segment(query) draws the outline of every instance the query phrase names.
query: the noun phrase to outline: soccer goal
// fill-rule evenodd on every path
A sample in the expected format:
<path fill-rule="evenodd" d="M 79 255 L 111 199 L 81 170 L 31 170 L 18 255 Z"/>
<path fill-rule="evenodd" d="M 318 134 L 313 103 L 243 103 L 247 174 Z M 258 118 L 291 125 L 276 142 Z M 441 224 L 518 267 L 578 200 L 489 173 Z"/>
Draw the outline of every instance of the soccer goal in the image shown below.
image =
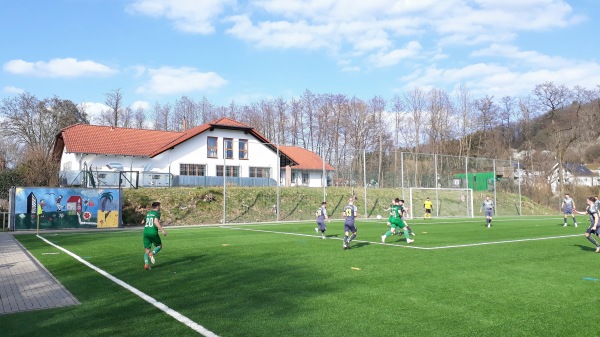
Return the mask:
<path fill-rule="evenodd" d="M 410 208 L 410 215 L 414 218 L 422 217 L 424 212 L 424 202 L 429 198 L 433 205 L 432 210 L 432 216 L 441 217 L 474 217 L 473 198 L 473 190 L 461 188 L 410 188 L 410 194 L 409 198 Z"/>

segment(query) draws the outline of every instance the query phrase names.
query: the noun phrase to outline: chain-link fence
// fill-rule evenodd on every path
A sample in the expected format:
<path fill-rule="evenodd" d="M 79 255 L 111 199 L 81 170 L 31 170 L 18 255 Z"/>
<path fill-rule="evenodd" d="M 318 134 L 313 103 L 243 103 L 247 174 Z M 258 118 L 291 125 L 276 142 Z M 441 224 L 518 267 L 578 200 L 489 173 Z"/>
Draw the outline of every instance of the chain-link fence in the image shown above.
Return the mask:
<path fill-rule="evenodd" d="M 329 214 L 337 218 L 341 218 L 341 211 L 350 197 L 354 198 L 361 217 L 385 216 L 392 198 L 405 199 L 407 208 L 418 218 L 424 211 L 424 202 L 428 197 L 433 202 L 432 215 L 437 217 L 478 216 L 482 201 L 488 196 L 494 201 L 496 216 L 557 214 L 561 198 L 553 183 L 557 168 L 550 156 L 526 157 L 520 160 L 505 160 L 466 156 L 458 156 L 390 150 L 355 149 L 348 146 L 333 149 L 317 147 L 312 152 L 298 147 L 244 140 L 244 147 L 234 144 L 222 153 L 216 150 L 207 158 L 197 160 L 162 163 L 168 170 L 153 169 L 151 173 L 140 169 L 140 188 L 163 186 L 170 190 L 181 190 L 180 195 L 171 198 L 154 191 L 152 197 L 137 197 L 140 202 L 125 203 L 131 210 L 123 214 L 138 213 L 146 206 L 146 199 L 173 200 L 171 222 L 193 224 L 210 222 L 215 223 L 312 220 L 316 210 L 322 201 L 327 201 Z M 562 181 L 579 206 L 584 205 L 586 196 L 598 194 L 599 177 L 597 171 L 585 177 L 572 176 Z M 102 164 L 92 163 L 87 170 L 88 179 L 101 180 L 99 174 L 103 172 Z M 111 172 L 110 177 L 118 177 L 136 171 L 135 166 L 148 167 L 145 159 L 135 159 L 127 173 Z M 164 184 L 145 183 L 145 178 L 157 180 L 164 180 Z M 154 167 L 161 168 L 161 163 L 154 163 Z M 78 177 L 86 177 L 86 172 L 80 173 Z M 118 179 L 114 179 L 113 185 L 118 185 Z M 126 188 L 132 184 L 120 184 Z"/>

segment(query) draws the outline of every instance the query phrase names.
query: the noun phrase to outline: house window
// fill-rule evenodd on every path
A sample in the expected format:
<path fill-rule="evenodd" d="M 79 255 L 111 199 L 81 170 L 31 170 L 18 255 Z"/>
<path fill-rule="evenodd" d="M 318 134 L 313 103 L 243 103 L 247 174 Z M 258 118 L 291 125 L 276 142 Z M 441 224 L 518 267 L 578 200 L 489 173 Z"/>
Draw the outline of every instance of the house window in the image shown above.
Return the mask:
<path fill-rule="evenodd" d="M 225 159 L 232 159 L 234 158 L 233 151 L 233 139 L 229 138 L 224 138 L 223 142 L 224 142 Z"/>
<path fill-rule="evenodd" d="M 270 176 L 270 168 L 266 167 L 250 167 L 249 170 L 249 177 L 265 178 L 269 178 Z"/>
<path fill-rule="evenodd" d="M 216 137 L 208 137 L 207 142 L 207 157 L 210 158 L 217 158 L 218 149 L 218 145 L 217 144 L 218 138 Z"/>
<path fill-rule="evenodd" d="M 239 142 L 239 159 L 243 160 L 247 160 L 248 158 L 248 140 L 246 139 L 240 139 Z"/>
<path fill-rule="evenodd" d="M 230 177 L 239 177 L 239 167 L 237 166 L 225 166 L 225 176 Z M 217 165 L 216 169 L 217 173 L 217 176 L 223 176 L 224 166 L 222 165 Z"/>
<path fill-rule="evenodd" d="M 309 182 L 309 173 L 302 173 L 302 184 L 308 184 Z"/>
<path fill-rule="evenodd" d="M 189 176 L 205 176 L 206 174 L 206 165 L 196 164 L 180 164 L 180 175 Z"/>

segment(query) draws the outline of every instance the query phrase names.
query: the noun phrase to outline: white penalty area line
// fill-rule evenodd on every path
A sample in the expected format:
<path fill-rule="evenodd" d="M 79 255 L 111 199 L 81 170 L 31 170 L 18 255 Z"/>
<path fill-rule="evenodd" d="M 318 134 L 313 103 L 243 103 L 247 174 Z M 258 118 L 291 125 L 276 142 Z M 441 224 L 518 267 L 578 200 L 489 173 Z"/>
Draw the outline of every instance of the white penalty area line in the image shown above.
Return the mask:
<path fill-rule="evenodd" d="M 218 335 L 191 320 L 185 316 L 170 308 L 166 305 L 158 301 L 134 287 L 115 277 L 66 249 L 53 243 L 46 239 L 36 234 L 36 236 L 48 244 L 64 252 L 83 264 L 94 270 L 117 284 L 133 293 L 175 319 L 184 324 L 193 330 L 206 337 L 219 337 Z"/>
<path fill-rule="evenodd" d="M 547 237 L 537 238 L 519 239 L 511 240 L 507 240 L 488 242 L 477 243 L 469 244 L 453 245 L 433 247 L 424 247 L 421 249 L 428 250 L 434 250 L 443 249 L 456 248 L 469 247 L 489 245 L 498 244 L 512 243 L 521 242 L 536 241 L 556 239 L 574 237 L 578 236 L 582 236 L 582 234 L 573 234 L 571 235 L 567 235 Z"/>
<path fill-rule="evenodd" d="M 221 228 L 225 228 L 235 230 L 240 230 L 258 232 L 279 234 L 288 235 L 307 237 L 318 239 L 321 239 L 321 236 L 308 234 L 296 233 L 277 231 L 262 230 L 258 229 L 244 228 L 228 226 L 220 226 Z M 404 248 L 419 249 L 428 249 L 424 247 L 415 246 L 411 245 L 403 245 L 387 243 L 369 241 L 361 240 L 356 240 L 356 239 L 352 241 L 355 242 L 374 244 L 398 247 Z M 343 241 L 343 238 L 332 237 L 328 237 L 327 240 L 339 240 Z"/>
<path fill-rule="evenodd" d="M 358 240 L 353 240 L 354 242 L 358 242 L 405 248 L 424 250 L 433 250 L 457 248 L 472 247 L 488 245 L 512 243 L 547 240 L 582 236 L 582 234 L 570 234 L 572 235 L 567 235 L 547 237 L 522 239 L 507 240 L 466 244 L 431 247 L 426 247 L 411 245 L 403 245 L 370 241 Z M 220 227 L 235 230 L 241 230 L 259 232 L 289 235 L 308 237 L 317 239 L 320 239 L 320 236 L 316 235 L 275 231 L 246 228 L 242 228 L 227 226 L 222 226 Z M 327 239 L 342 240 L 342 238 L 330 237 Z"/>

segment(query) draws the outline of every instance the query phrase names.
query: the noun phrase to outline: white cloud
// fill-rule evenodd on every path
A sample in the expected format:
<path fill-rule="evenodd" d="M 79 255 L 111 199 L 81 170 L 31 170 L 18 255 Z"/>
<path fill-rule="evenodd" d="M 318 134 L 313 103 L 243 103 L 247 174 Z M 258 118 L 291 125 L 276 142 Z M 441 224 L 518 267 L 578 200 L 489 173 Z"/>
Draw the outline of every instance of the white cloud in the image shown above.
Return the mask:
<path fill-rule="evenodd" d="M 487 48 L 478 50 L 471 53 L 471 56 L 480 57 L 501 57 L 522 62 L 531 66 L 552 68 L 563 67 L 567 67 L 575 62 L 574 61 L 559 57 L 554 57 L 542 54 L 536 51 L 522 51 L 517 47 L 512 45 L 492 44 Z"/>
<path fill-rule="evenodd" d="M 29 62 L 22 60 L 12 60 L 5 63 L 3 67 L 4 71 L 14 74 L 39 77 L 49 77 L 56 78 L 63 77 L 70 78 L 86 76 L 106 76 L 116 73 L 116 70 L 100 63 L 89 60 L 85 60 L 81 61 L 74 58 L 59 58 L 46 61 Z"/>
<path fill-rule="evenodd" d="M 416 71 L 399 79 L 404 83 L 403 89 L 408 90 L 416 86 L 423 87 L 434 87 L 451 88 L 461 84 L 466 84 L 474 96 L 492 95 L 496 97 L 511 96 L 518 96 L 530 92 L 538 84 L 551 81 L 573 87 L 578 84 L 583 87 L 592 88 L 597 85 L 597 78 L 600 78 L 600 64 L 595 62 L 584 62 L 572 61 L 561 66 L 552 68 L 544 68 L 538 67 L 524 68 L 503 66 L 491 63 L 479 63 L 457 68 L 441 68 L 437 66 L 432 66 L 422 71 Z"/>
<path fill-rule="evenodd" d="M 585 19 L 575 13 L 567 0 L 424 0 L 414 1 L 382 0 L 357 1 L 341 0 L 257 0 L 239 5 L 235 0 L 136 0 L 129 8 L 133 12 L 156 17 L 164 17 L 173 22 L 178 29 L 193 33 L 208 34 L 214 32 L 216 22 L 226 26 L 225 33 L 259 48 L 286 49 L 323 50 L 338 59 L 352 58 L 382 66 L 398 65 L 402 59 L 414 56 L 415 51 L 430 56 L 447 54 L 444 48 L 470 47 L 492 42 L 505 44 L 516 40 L 521 32 L 542 31 L 566 27 Z"/>
<path fill-rule="evenodd" d="M 403 48 L 392 50 L 388 52 L 380 52 L 376 54 L 369 56 L 369 61 L 375 66 L 379 67 L 383 67 L 390 66 L 398 64 L 401 60 L 414 57 L 418 55 L 422 48 L 421 44 L 416 41 L 411 41 Z"/>
<path fill-rule="evenodd" d="M 150 77 L 149 82 L 137 88 L 136 92 L 144 94 L 161 95 L 168 95 L 181 94 L 195 92 L 202 92 L 220 88 L 226 85 L 227 81 L 217 74 L 213 72 L 200 72 L 196 69 L 191 67 L 183 67 L 179 68 L 167 67 L 163 67 L 155 69 L 148 69 L 148 73 Z"/>
<path fill-rule="evenodd" d="M 131 104 L 131 107 L 134 111 L 140 108 L 146 111 L 150 108 L 150 103 L 146 101 L 136 101 Z"/>
<path fill-rule="evenodd" d="M 235 0 L 136 0 L 127 8 L 131 12 L 156 17 L 165 17 L 173 22 L 177 29 L 185 32 L 201 34 L 210 34 L 215 31 L 214 22 L 223 11 L 225 7 L 230 6 L 235 4 Z"/>
<path fill-rule="evenodd" d="M 3 89 L 4 92 L 11 94 L 17 94 L 17 95 L 25 92 L 25 90 L 24 89 L 12 86 L 5 86 Z"/>
<path fill-rule="evenodd" d="M 81 109 L 88 115 L 88 119 L 92 122 L 98 120 L 102 113 L 102 112 L 110 110 L 110 107 L 103 103 L 91 102 L 82 102 L 77 106 Z"/>

